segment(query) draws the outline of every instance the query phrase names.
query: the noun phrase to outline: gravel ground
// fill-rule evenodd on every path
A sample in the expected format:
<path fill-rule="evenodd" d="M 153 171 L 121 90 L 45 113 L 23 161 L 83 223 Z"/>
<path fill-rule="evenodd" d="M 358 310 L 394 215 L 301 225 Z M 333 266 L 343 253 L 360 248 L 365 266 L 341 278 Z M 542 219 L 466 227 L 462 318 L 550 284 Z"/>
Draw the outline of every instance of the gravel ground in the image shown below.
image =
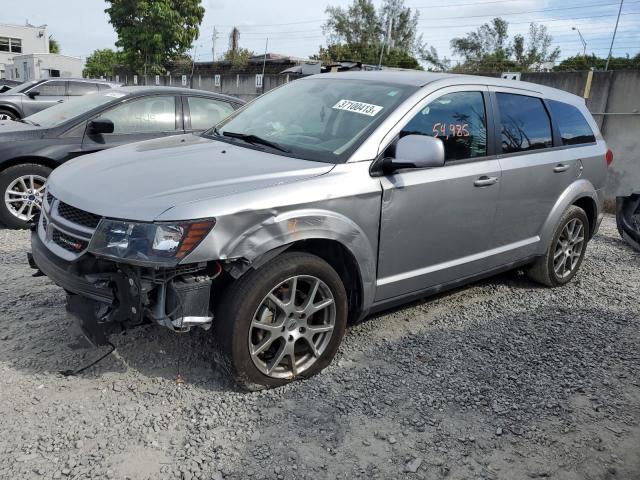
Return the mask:
<path fill-rule="evenodd" d="M 640 479 L 640 254 L 627 246 L 615 233 L 615 220 L 609 216 L 589 248 L 580 274 L 570 285 L 554 290 L 541 288 L 513 272 L 372 318 L 350 328 L 334 364 L 318 377 L 276 390 L 249 394 L 234 393 L 209 363 L 210 338 L 202 330 L 179 336 L 151 325 L 113 339 L 118 351 L 79 377 L 64 377 L 55 372 L 83 364 L 101 353 L 80 343 L 65 312 L 63 291 L 45 277 L 33 278 L 24 258 L 29 245 L 27 232 L 0 230 L 0 478 L 86 478 L 151 479 L 338 478 L 513 479 L 545 477 L 561 479 Z M 175 382 L 180 373 L 185 384 Z"/>

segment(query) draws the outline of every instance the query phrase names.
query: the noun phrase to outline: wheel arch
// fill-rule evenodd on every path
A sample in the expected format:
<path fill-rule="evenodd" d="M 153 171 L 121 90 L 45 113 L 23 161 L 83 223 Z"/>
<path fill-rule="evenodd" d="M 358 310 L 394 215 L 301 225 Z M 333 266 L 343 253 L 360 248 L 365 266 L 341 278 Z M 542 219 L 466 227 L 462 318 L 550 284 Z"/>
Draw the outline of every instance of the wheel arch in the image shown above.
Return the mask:
<path fill-rule="evenodd" d="M 588 239 L 591 239 L 594 233 L 597 222 L 598 210 L 596 202 L 592 197 L 585 195 L 575 200 L 572 204 L 578 207 L 585 211 L 586 214 L 589 221 L 589 226 Z"/>
<path fill-rule="evenodd" d="M 284 251 L 296 250 L 314 254 L 324 259 L 338 272 L 348 290 L 350 302 L 350 315 L 360 318 L 369 308 L 375 295 L 376 251 L 366 233 L 354 222 L 340 213 L 325 210 L 307 209 L 263 216 L 257 223 L 255 217 L 243 227 L 241 232 L 234 228 L 234 219 L 223 219 L 217 224 L 209 238 L 199 245 L 189 257 L 185 258 L 184 262 L 205 261 L 212 259 L 221 260 L 227 264 L 229 273 L 237 279 L 251 268 L 258 268 Z M 236 217 L 235 222 L 241 221 Z"/>
<path fill-rule="evenodd" d="M 23 156 L 19 157 L 15 157 L 4 161 L 0 164 L 0 173 L 8 168 L 18 165 L 27 164 L 36 164 L 44 166 L 49 168 L 54 169 L 60 164 L 52 159 L 46 157 L 36 156 Z"/>
<path fill-rule="evenodd" d="M 585 210 L 590 223 L 590 237 L 594 234 L 600 212 L 600 204 L 598 200 L 598 195 L 592 183 L 585 179 L 580 179 L 568 186 L 558 198 L 544 224 L 541 231 L 541 238 L 539 244 L 539 254 L 543 254 L 548 247 L 552 239 L 557 224 L 561 217 L 568 207 L 575 205 Z"/>
<path fill-rule="evenodd" d="M 0 110 L 6 110 L 10 111 L 16 115 L 19 119 L 23 117 L 21 112 L 16 106 L 7 104 L 0 104 Z"/>

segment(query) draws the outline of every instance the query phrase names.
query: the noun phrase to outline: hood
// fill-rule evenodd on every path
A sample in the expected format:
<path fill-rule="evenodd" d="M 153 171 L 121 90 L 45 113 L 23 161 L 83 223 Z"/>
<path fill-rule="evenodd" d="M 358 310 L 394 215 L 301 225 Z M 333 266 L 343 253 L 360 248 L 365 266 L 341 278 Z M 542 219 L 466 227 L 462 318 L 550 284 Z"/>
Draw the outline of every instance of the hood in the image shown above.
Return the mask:
<path fill-rule="evenodd" d="M 195 135 L 182 135 L 131 144 L 75 159 L 54 170 L 48 181 L 49 191 L 64 202 L 86 211 L 109 217 L 145 221 L 152 221 L 169 208 L 189 202 L 207 200 L 296 181 L 324 174 L 333 168 L 333 164 L 302 160 L 237 146 Z"/>
<path fill-rule="evenodd" d="M 42 127 L 37 126 L 17 121 L 7 120 L 0 120 L 0 142 L 14 141 L 18 140 L 38 138 L 47 130 Z"/>

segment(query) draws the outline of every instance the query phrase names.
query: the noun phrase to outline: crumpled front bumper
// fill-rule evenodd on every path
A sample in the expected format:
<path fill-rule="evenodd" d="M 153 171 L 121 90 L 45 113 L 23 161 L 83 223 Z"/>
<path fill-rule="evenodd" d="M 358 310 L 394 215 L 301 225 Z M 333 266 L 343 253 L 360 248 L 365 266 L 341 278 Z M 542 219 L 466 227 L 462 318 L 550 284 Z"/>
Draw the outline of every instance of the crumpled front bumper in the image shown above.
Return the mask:
<path fill-rule="evenodd" d="M 77 321 L 83 333 L 92 344 L 99 346 L 108 344 L 108 336 L 123 329 L 118 323 L 98 322 L 102 311 L 107 310 L 114 300 L 112 291 L 108 287 L 100 288 L 98 283 L 90 281 L 76 271 L 78 266 L 73 262 L 66 261 L 52 254 L 43 243 L 36 232 L 31 232 L 32 249 L 30 262 L 55 283 L 67 291 L 67 310 Z"/>
<path fill-rule="evenodd" d="M 55 283 L 69 292 L 83 296 L 99 302 L 111 304 L 113 300 L 113 295 L 111 290 L 105 286 L 101 288 L 94 282 L 89 281 L 83 276 L 76 272 L 77 263 L 66 261 L 56 256 L 49 251 L 40 238 L 37 232 L 32 232 L 31 236 L 32 256 L 33 260 L 38 268 Z"/>

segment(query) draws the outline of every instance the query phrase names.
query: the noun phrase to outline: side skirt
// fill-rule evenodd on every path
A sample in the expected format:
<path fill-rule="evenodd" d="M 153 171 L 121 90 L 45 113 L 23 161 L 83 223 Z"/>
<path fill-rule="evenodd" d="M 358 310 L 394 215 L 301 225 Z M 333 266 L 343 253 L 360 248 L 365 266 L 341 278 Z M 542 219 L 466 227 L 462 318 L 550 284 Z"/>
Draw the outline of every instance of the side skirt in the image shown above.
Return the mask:
<path fill-rule="evenodd" d="M 503 265 L 487 271 L 458 279 L 453 281 L 429 287 L 425 289 L 394 297 L 377 302 L 376 301 L 361 319 L 369 315 L 426 297 L 431 296 L 471 283 L 532 263 L 538 256 L 530 256 L 523 259 Z"/>

